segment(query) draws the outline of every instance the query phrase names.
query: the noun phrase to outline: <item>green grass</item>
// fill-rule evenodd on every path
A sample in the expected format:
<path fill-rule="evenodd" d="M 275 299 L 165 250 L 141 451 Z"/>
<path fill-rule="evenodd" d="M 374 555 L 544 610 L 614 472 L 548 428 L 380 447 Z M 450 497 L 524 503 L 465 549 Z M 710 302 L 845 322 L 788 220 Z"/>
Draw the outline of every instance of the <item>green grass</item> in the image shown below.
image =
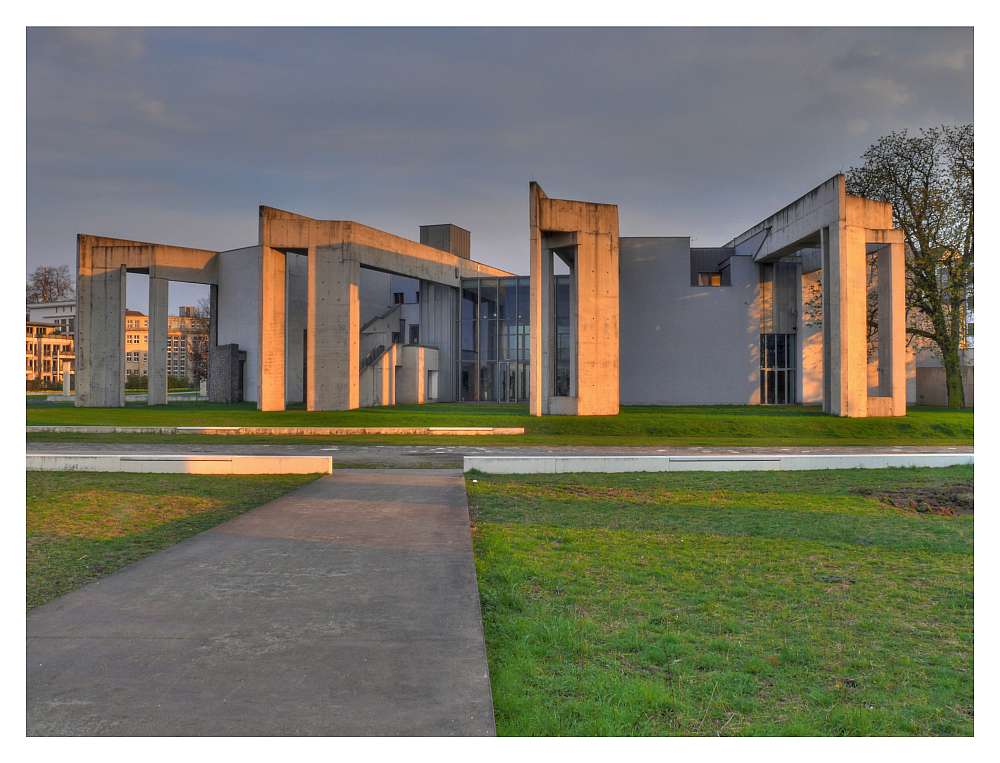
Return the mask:
<path fill-rule="evenodd" d="M 192 402 L 150 407 L 140 403 L 120 408 L 77 408 L 65 403 L 28 402 L 27 425 L 87 425 L 154 426 L 211 425 L 224 426 L 524 426 L 525 436 L 461 437 L 411 436 L 326 438 L 359 443 L 388 443 L 494 445 L 672 445 L 717 446 L 764 445 L 782 446 L 813 445 L 973 444 L 973 411 L 935 408 L 912 408 L 906 417 L 850 419 L 824 415 L 818 408 L 795 406 L 627 406 L 615 417 L 530 417 L 524 405 L 484 404 L 439 404 L 307 413 L 301 406 L 281 412 L 259 412 L 252 404 L 224 405 Z M 130 439 L 147 442 L 205 442 L 207 435 L 141 435 Z M 122 436 L 31 434 L 31 440 L 122 440 Z M 308 437 L 241 437 L 228 442 L 316 442 Z"/>
<path fill-rule="evenodd" d="M 282 475 L 228 476 L 132 474 L 67 472 L 27 472 L 27 608 L 39 605 L 262 504 L 314 479 L 319 475 Z"/>
<path fill-rule="evenodd" d="M 969 735 L 973 734 L 973 517 L 928 515 L 891 508 L 855 490 L 972 483 L 972 467 L 942 469 L 800 472 L 525 476 L 471 476 L 467 483 L 475 522 L 474 542 L 498 732 L 508 735 Z"/>

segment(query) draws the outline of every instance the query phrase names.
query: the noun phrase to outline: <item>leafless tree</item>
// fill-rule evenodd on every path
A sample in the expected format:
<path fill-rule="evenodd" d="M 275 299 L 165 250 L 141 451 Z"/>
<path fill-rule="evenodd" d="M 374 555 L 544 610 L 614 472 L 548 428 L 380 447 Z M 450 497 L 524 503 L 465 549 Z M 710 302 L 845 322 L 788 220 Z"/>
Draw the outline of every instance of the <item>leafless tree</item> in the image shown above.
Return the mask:
<path fill-rule="evenodd" d="M 189 362 L 191 370 L 191 375 L 196 383 L 208 378 L 208 368 L 210 309 L 210 301 L 206 297 L 199 300 L 192 316 L 193 319 L 190 324 L 192 333 L 189 344 Z"/>
<path fill-rule="evenodd" d="M 26 285 L 26 302 L 30 304 L 43 303 L 71 299 L 74 295 L 74 285 L 67 265 L 57 266 L 39 266 L 29 275 Z"/>

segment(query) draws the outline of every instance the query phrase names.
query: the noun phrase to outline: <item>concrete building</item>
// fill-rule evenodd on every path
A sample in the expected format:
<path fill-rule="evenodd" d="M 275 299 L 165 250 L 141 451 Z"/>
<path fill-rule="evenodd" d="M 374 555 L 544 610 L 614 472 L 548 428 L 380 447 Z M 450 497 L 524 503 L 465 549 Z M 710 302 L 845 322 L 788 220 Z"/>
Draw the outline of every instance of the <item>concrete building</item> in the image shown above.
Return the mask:
<path fill-rule="evenodd" d="M 470 232 L 452 224 L 421 226 L 419 243 L 349 221 L 319 220 L 260 206 L 257 245 L 219 252 L 85 235 L 78 236 L 79 406 L 124 404 L 125 273 L 149 274 L 148 360 L 151 405 L 165 402 L 169 333 L 165 297 L 169 279 L 210 285 L 209 388 L 213 401 L 252 400 L 263 410 L 281 410 L 293 403 L 317 411 L 438 401 L 529 402 L 531 414 L 614 415 L 622 404 L 821 404 L 827 413 L 844 416 L 896 416 L 905 414 L 907 394 L 902 233 L 893 228 L 889 205 L 848 195 L 840 174 L 716 248 L 692 248 L 688 237 L 621 237 L 616 205 L 549 198 L 536 182 L 529 185 L 530 276 L 519 276 L 472 260 Z M 871 341 L 866 307 L 869 270 L 877 274 L 878 333 Z"/>

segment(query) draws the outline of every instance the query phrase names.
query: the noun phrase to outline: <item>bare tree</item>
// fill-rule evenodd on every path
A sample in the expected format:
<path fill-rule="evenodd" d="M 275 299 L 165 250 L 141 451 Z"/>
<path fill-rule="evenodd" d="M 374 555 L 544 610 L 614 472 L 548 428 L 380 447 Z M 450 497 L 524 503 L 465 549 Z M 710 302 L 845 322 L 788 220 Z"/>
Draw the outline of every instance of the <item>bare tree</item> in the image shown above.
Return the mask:
<path fill-rule="evenodd" d="M 39 266 L 29 275 L 26 285 L 26 302 L 30 304 L 43 303 L 71 299 L 74 295 L 74 285 L 67 265 L 57 266 Z"/>
<path fill-rule="evenodd" d="M 209 347 L 210 301 L 206 298 L 200 299 L 191 316 L 190 328 L 191 333 L 188 350 L 189 363 L 191 370 L 190 374 L 196 383 L 208 378 Z"/>
<path fill-rule="evenodd" d="M 965 404 L 961 373 L 961 350 L 965 348 L 968 315 L 974 282 L 974 129 L 972 124 L 924 129 L 916 136 L 904 130 L 882 137 L 863 154 L 861 167 L 852 167 L 847 174 L 848 193 L 892 203 L 895 224 L 904 232 L 906 247 L 906 292 L 908 312 L 908 334 L 930 341 L 940 353 L 945 371 L 949 407 L 960 407 Z"/>

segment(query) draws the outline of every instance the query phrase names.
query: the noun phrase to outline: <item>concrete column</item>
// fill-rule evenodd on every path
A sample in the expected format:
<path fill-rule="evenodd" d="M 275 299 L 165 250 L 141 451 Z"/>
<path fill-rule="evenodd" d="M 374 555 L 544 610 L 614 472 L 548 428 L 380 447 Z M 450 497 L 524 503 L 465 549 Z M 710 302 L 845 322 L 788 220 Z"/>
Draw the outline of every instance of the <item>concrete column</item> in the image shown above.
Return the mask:
<path fill-rule="evenodd" d="M 552 256 L 550 252 L 543 250 L 539 224 L 541 189 L 535 184 L 531 184 L 529 194 L 529 227 L 530 281 L 529 292 L 530 314 L 529 375 L 529 415 L 540 416 L 547 412 L 547 401 L 549 394 L 549 328 L 548 311 L 550 302 L 547 296 L 551 288 Z"/>
<path fill-rule="evenodd" d="M 150 276 L 149 280 L 148 370 L 148 405 L 164 405 L 168 402 L 167 391 L 168 387 L 167 368 L 168 334 L 168 304 L 169 280 Z"/>
<path fill-rule="evenodd" d="M 867 334 L 866 231 L 862 228 L 842 223 L 830 227 L 830 284 L 828 293 L 830 353 L 830 381 L 831 401 L 829 412 L 835 415 L 853 417 L 867 417 L 868 400 L 867 387 Z"/>
<path fill-rule="evenodd" d="M 904 416 L 906 412 L 907 361 L 905 319 L 905 267 L 903 242 L 889 244 L 880 249 L 877 256 L 878 278 L 878 301 L 879 373 L 880 396 L 892 398 L 891 408 L 893 416 Z"/>
<path fill-rule="evenodd" d="M 832 354 L 833 314 L 831 304 L 832 261 L 830 227 L 824 227 L 820 229 L 821 247 L 821 289 L 822 299 L 821 303 L 822 317 L 822 384 L 821 391 L 823 413 L 833 414 L 833 369 Z"/>
<path fill-rule="evenodd" d="M 360 403 L 359 387 L 360 359 L 360 266 L 348 243 L 310 249 L 308 261 L 307 325 L 307 365 L 306 404 L 308 410 L 342 410 L 358 408 Z"/>
<path fill-rule="evenodd" d="M 62 365 L 62 377 L 63 393 L 66 397 L 72 394 L 71 379 L 71 370 L 72 364 L 68 361 L 64 361 Z"/>
<path fill-rule="evenodd" d="M 286 289 L 285 256 L 282 252 L 262 245 L 261 258 L 261 316 L 258 409 L 265 411 L 279 411 L 285 409 L 285 313 Z"/>
<path fill-rule="evenodd" d="M 95 246 L 91 237 L 80 235 L 78 239 L 77 264 L 77 310 L 76 325 L 77 393 L 75 402 L 76 406 L 121 407 L 125 404 L 124 321 L 126 278 L 124 266 L 120 265 L 107 247 Z"/>

